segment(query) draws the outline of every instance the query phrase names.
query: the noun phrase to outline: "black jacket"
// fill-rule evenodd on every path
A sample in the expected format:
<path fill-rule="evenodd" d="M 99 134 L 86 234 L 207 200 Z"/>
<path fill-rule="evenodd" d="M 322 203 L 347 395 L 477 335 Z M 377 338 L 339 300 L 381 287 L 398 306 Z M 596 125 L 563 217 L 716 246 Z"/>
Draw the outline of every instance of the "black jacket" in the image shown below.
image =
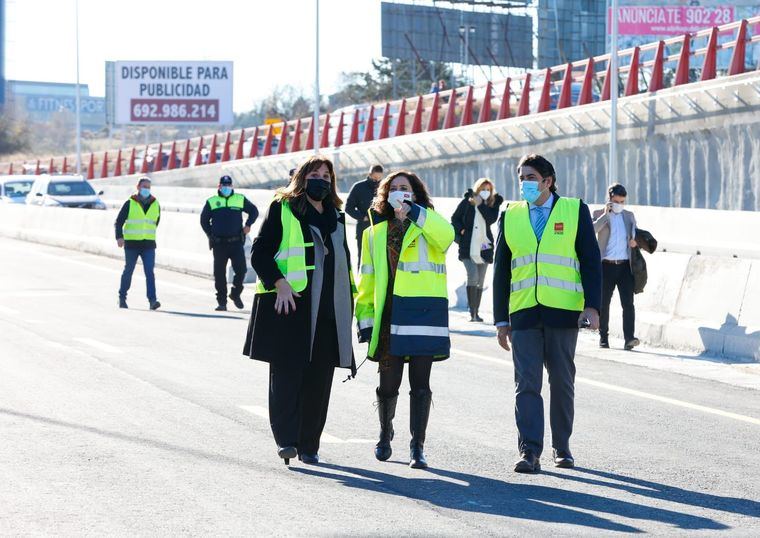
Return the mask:
<path fill-rule="evenodd" d="M 493 263 L 494 246 L 494 239 L 490 226 L 498 220 L 499 212 L 499 208 L 504 201 L 502 196 L 496 194 L 492 208 L 484 203 L 474 206 L 470 203 L 470 198 L 474 195 L 472 190 L 468 190 L 465 194 L 463 199 L 459 204 L 451 219 L 451 223 L 455 231 L 455 240 L 459 246 L 459 260 L 470 259 L 470 250 L 476 210 L 480 211 L 487 225 L 487 236 L 492 246 L 490 249 L 481 251 L 481 256 L 484 262 L 489 263 Z"/>
<path fill-rule="evenodd" d="M 309 272 L 309 281 L 305 290 L 295 299 L 296 310 L 287 315 L 277 314 L 274 308 L 276 293 L 256 294 L 254 301 L 243 352 L 252 359 L 283 365 L 294 365 L 310 357 L 312 272 Z M 251 263 L 265 289 L 273 289 L 276 281 L 283 277 L 274 259 L 282 239 L 281 202 L 275 201 L 271 205 L 252 244 Z M 319 228 L 329 250 L 333 249 L 328 232 L 339 222 L 345 225 L 345 216 L 342 212 L 338 218 L 321 222 L 313 214 L 298 214 L 294 207 L 294 214 L 299 221 L 306 241 L 313 237 L 310 223 Z M 326 278 L 323 285 L 318 316 L 327 319 L 335 317 L 333 300 L 324 300 L 332 295 L 333 283 Z M 326 256 L 324 276 L 331 275 L 335 257 Z M 314 248 L 306 248 L 306 265 L 314 265 Z M 342 246 L 345 250 L 350 269 L 350 256 L 347 241 Z"/>
<path fill-rule="evenodd" d="M 240 237 L 244 226 L 251 226 L 257 218 L 259 213 L 255 205 L 245 198 L 243 210 L 227 207 L 212 210 L 207 201 L 204 205 L 200 218 L 200 222 L 203 229 L 210 240 L 217 238 L 225 238 Z M 246 212 L 248 216 L 243 226 L 242 212 Z"/>
<path fill-rule="evenodd" d="M 641 229 L 637 229 L 635 239 L 639 248 L 631 248 L 631 260 L 630 258 L 631 269 L 634 279 L 634 293 L 638 294 L 643 292 L 648 279 L 648 274 L 645 260 L 641 251 L 642 249 L 650 253 L 654 253 L 657 247 L 657 242 L 650 232 Z"/>
<path fill-rule="evenodd" d="M 130 200 L 128 199 L 123 205 L 120 210 L 115 221 L 115 235 L 116 239 L 123 239 L 123 227 L 128 217 L 129 211 Z M 156 241 L 152 240 L 125 240 L 124 248 L 149 249 L 156 249 Z M 145 212 L 147 212 L 151 205 L 158 200 L 152 195 L 147 200 L 143 200 L 139 195 L 135 194 L 130 198 L 136 201 L 142 205 Z M 160 214 L 157 223 L 157 225 L 160 221 Z"/>
<path fill-rule="evenodd" d="M 510 322 L 513 329 L 530 329 L 541 325 L 557 328 L 577 328 L 579 312 L 548 307 L 540 305 L 517 312 L 510 317 L 509 312 L 509 304 L 512 254 L 504 238 L 504 211 L 500 218 L 495 260 L 493 287 L 494 309 L 494 319 L 496 323 Z M 580 264 L 581 279 L 584 290 L 584 307 L 600 311 L 602 272 L 600 252 L 588 206 L 581 201 L 579 212 L 579 221 L 575 244 L 576 253 Z M 559 197 L 555 192 L 553 210 Z"/>
<path fill-rule="evenodd" d="M 361 238 L 365 229 L 369 227 L 369 222 L 364 220 L 367 216 L 367 212 L 371 205 L 376 193 L 379 182 L 376 182 L 369 177 L 354 184 L 349 193 L 346 203 L 345 212 L 350 216 L 357 221 L 356 232 L 357 238 Z"/>

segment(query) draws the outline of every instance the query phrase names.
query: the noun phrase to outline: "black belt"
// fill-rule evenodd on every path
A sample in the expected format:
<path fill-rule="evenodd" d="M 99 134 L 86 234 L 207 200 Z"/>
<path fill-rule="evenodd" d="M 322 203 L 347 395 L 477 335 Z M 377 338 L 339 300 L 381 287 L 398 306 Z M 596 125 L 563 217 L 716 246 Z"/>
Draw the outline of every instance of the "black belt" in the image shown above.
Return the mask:
<path fill-rule="evenodd" d="M 607 264 L 616 265 L 620 265 L 624 264 L 629 263 L 629 259 L 619 260 L 613 260 L 603 259 L 602 262 Z"/>

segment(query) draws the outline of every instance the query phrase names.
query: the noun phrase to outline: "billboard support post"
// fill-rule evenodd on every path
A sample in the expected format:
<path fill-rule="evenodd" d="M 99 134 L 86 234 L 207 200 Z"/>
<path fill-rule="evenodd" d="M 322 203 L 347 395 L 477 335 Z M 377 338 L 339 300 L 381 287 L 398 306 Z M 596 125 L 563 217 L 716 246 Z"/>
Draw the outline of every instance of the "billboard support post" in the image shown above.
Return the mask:
<path fill-rule="evenodd" d="M 82 161 L 81 158 L 81 113 L 80 109 L 81 101 L 80 70 L 79 41 L 79 1 L 75 0 L 75 30 L 76 52 L 76 97 L 75 112 L 76 134 L 76 173 L 81 174 Z"/>
<path fill-rule="evenodd" d="M 612 30 L 609 77 L 610 85 L 610 102 L 611 106 L 610 121 L 609 162 L 609 169 L 608 186 L 618 181 L 617 162 L 617 109 L 618 87 L 618 0 L 612 0 Z"/>

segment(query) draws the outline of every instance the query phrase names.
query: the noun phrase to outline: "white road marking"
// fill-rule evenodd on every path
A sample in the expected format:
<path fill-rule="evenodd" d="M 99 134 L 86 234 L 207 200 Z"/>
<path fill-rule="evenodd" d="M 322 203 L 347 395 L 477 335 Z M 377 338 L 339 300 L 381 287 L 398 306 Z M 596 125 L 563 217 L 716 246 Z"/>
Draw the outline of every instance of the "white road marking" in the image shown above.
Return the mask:
<path fill-rule="evenodd" d="M 323 443 L 330 444 L 359 444 L 374 443 L 377 441 L 369 439 L 342 439 L 323 431 L 320 441 Z M 269 414 L 267 409 L 261 406 L 245 405 L 239 405 L 240 408 L 264 419 L 268 422 L 269 420 Z"/>
<path fill-rule="evenodd" d="M 590 379 L 576 376 L 576 382 L 582 384 L 593 386 L 604 389 L 655 401 L 719 416 L 760 426 L 760 419 L 753 417 L 730 412 L 676 399 L 658 395 Z M 511 361 L 500 359 L 485 355 L 457 349 L 451 349 L 452 354 L 465 356 L 489 362 L 499 363 L 504 366 L 511 367 L 513 366 Z"/>
<path fill-rule="evenodd" d="M 123 353 L 123 350 L 119 348 L 110 345 L 90 338 L 74 338 L 74 340 L 83 343 L 99 350 L 111 353 Z"/>

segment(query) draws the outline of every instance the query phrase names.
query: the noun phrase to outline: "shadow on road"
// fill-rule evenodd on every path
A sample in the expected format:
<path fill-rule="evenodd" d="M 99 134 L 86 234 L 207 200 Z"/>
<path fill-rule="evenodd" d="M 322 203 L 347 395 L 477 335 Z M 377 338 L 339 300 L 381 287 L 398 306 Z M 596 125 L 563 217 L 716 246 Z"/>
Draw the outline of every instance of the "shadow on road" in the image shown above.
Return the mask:
<path fill-rule="evenodd" d="M 198 318 L 226 319 L 233 319 L 237 320 L 246 319 L 246 317 L 227 314 L 209 314 L 190 312 L 186 312 L 167 310 L 159 310 L 156 312 L 165 314 L 189 317 Z M 245 314 L 245 312 L 241 311 L 240 314 Z"/>
<path fill-rule="evenodd" d="M 335 480 L 347 487 L 356 488 L 428 502 L 442 508 L 494 515 L 512 518 L 564 524 L 620 532 L 645 532 L 639 528 L 603 517 L 602 514 L 637 520 L 653 521 L 671 525 L 675 528 L 693 530 L 726 530 L 728 526 L 712 519 L 667 509 L 611 498 L 608 492 L 602 489 L 596 494 L 573 491 L 564 487 L 512 483 L 479 476 L 432 468 L 420 474 L 420 478 L 410 478 L 369 470 L 329 464 L 323 464 L 310 468 L 292 468 L 294 472 Z M 715 496 L 613 474 L 585 469 L 576 469 L 580 472 L 615 481 L 628 482 L 628 485 L 599 479 L 590 479 L 572 472 L 565 474 L 546 472 L 549 476 L 592 484 L 601 488 L 612 488 L 642 496 L 675 503 L 745 515 L 757 515 L 760 511 L 760 503 L 743 499 Z"/>

